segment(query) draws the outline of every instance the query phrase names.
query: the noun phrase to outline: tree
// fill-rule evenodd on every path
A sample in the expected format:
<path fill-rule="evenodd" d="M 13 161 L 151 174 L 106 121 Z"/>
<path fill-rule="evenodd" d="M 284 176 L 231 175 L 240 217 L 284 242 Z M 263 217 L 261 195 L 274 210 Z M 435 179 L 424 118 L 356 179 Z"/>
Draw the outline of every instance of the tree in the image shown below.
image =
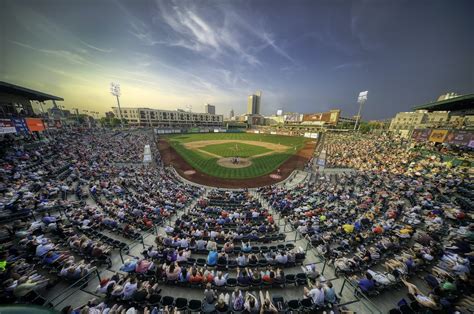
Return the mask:
<path fill-rule="evenodd" d="M 111 127 L 116 127 L 120 126 L 120 119 L 113 117 L 115 118 L 111 118 L 110 121 L 110 123 L 109 123 Z"/>

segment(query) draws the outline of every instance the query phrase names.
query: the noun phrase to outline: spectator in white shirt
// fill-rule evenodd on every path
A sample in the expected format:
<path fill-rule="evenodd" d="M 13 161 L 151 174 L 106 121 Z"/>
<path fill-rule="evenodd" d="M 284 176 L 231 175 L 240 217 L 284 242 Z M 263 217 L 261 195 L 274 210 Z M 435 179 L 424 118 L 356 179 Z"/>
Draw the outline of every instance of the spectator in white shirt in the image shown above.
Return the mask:
<path fill-rule="evenodd" d="M 215 285 L 219 287 L 220 286 L 224 286 L 226 284 L 228 276 L 228 273 L 224 274 L 220 271 L 219 271 L 214 279 L 214 281 Z"/>
<path fill-rule="evenodd" d="M 309 288 L 304 287 L 304 296 L 307 298 L 312 298 L 314 304 L 318 306 L 320 306 L 324 305 L 324 301 L 325 299 L 324 294 L 324 290 L 319 282 L 317 282 L 315 286 L 310 290 L 307 289 Z"/>

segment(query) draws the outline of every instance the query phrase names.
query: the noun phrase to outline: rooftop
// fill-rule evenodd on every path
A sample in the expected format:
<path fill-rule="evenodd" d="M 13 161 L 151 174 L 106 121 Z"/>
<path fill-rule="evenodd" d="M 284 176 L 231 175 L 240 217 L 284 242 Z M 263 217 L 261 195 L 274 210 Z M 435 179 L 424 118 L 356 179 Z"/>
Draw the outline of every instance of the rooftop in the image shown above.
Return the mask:
<path fill-rule="evenodd" d="M 0 92 L 10 94 L 19 95 L 27 98 L 30 100 L 34 100 L 43 102 L 44 101 L 51 100 L 64 101 L 64 99 L 60 97 L 48 94 L 30 89 L 12 84 L 6 82 L 0 81 Z"/>
<path fill-rule="evenodd" d="M 474 109 L 474 94 L 469 94 L 461 96 L 452 98 L 440 101 L 431 102 L 413 107 L 413 110 L 417 110 L 440 111 L 461 111 L 470 110 Z"/>

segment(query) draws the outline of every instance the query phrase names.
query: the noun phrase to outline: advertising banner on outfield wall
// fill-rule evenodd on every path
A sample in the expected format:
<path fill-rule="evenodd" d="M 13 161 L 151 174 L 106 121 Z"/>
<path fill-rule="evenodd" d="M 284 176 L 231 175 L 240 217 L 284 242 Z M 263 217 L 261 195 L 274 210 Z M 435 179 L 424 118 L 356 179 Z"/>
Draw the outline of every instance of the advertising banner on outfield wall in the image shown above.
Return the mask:
<path fill-rule="evenodd" d="M 44 131 L 45 129 L 42 119 L 36 118 L 26 118 L 25 120 L 28 128 L 31 132 L 38 131 Z"/>
<path fill-rule="evenodd" d="M 473 132 L 465 131 L 450 131 L 446 138 L 446 142 L 451 144 L 460 145 L 469 145 L 470 140 L 474 140 L 474 134 Z"/>
<path fill-rule="evenodd" d="M 429 139 L 429 141 L 434 142 L 443 143 L 448 133 L 448 130 L 432 130 Z"/>
<path fill-rule="evenodd" d="M 16 133 L 16 129 L 14 123 L 9 119 L 0 119 L 0 134 Z"/>
<path fill-rule="evenodd" d="M 318 133 L 312 133 L 306 132 L 302 135 L 306 138 L 310 138 L 317 139 L 318 137 Z"/>

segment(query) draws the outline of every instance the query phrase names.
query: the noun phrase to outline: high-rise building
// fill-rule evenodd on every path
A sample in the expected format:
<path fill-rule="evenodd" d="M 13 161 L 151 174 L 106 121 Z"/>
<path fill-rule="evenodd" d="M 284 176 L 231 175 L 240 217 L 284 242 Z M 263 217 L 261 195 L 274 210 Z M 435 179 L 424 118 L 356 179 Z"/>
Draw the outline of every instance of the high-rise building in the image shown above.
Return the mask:
<path fill-rule="evenodd" d="M 261 91 L 259 91 L 254 94 L 248 96 L 247 110 L 247 114 L 254 114 L 258 115 L 260 114 L 261 104 Z"/>
<path fill-rule="evenodd" d="M 215 114 L 215 107 L 214 105 L 206 104 L 205 105 L 205 113 L 211 114 Z"/>
<path fill-rule="evenodd" d="M 231 109 L 229 117 L 231 119 L 235 117 L 235 114 L 233 109 Z"/>

